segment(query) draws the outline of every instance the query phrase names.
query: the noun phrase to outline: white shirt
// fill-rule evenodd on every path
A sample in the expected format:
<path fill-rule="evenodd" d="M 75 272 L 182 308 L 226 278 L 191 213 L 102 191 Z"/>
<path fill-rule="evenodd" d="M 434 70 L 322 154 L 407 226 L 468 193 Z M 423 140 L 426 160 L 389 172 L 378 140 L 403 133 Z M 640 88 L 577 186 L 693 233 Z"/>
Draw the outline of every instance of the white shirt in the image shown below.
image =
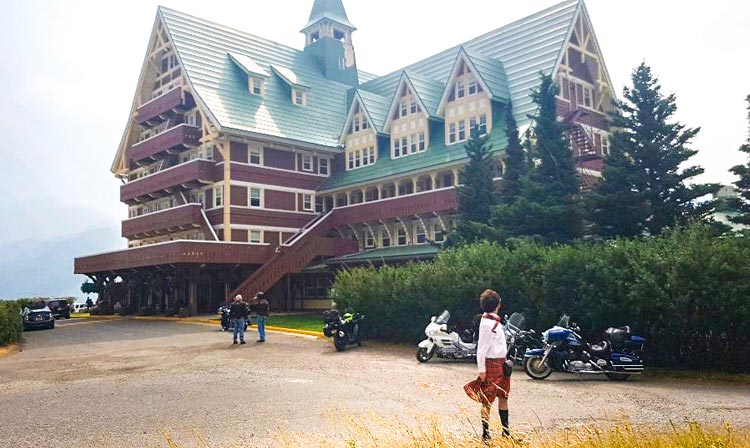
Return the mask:
<path fill-rule="evenodd" d="M 492 319 L 482 317 L 479 328 L 478 344 L 477 349 L 477 361 L 478 371 L 482 373 L 486 372 L 485 362 L 487 358 L 505 358 L 507 354 L 507 348 L 504 327 L 501 323 Z"/>

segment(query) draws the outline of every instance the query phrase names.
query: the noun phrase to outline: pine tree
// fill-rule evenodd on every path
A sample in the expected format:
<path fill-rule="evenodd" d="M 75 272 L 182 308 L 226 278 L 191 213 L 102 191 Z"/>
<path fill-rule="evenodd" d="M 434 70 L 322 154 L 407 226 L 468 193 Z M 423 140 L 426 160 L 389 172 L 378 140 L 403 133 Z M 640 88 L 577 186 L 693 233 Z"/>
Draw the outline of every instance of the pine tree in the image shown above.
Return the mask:
<path fill-rule="evenodd" d="M 456 229 L 451 236 L 449 243 L 453 244 L 464 243 L 471 243 L 490 238 L 493 232 L 489 224 L 491 213 L 495 200 L 495 192 L 493 177 L 492 159 L 490 153 L 492 145 L 487 143 L 488 136 L 480 136 L 477 129 L 473 129 L 470 138 L 463 146 L 470 161 L 459 172 L 460 185 L 457 189 L 458 208 Z"/>
<path fill-rule="evenodd" d="M 659 234 L 664 228 L 674 225 L 681 225 L 695 219 L 707 218 L 714 211 L 714 202 L 710 200 L 698 201 L 703 197 L 719 190 L 719 184 L 694 184 L 688 185 L 687 181 L 705 172 L 700 166 L 679 168 L 698 152 L 687 147 L 699 132 L 700 128 L 688 128 L 677 122 L 670 122 L 676 111 L 676 98 L 674 94 L 664 96 L 657 78 L 653 76 L 650 68 L 642 63 L 632 74 L 633 87 L 624 89 L 624 101 L 618 101 L 613 126 L 618 130 L 612 135 L 612 154 L 605 162 L 604 179 L 597 187 L 592 201 L 593 207 L 591 218 L 602 236 L 632 236 L 644 233 Z"/>
<path fill-rule="evenodd" d="M 532 162 L 527 165 L 529 173 L 520 179 L 521 195 L 510 205 L 503 204 L 494 208 L 493 222 L 502 238 L 531 238 L 547 243 L 572 241 L 581 235 L 582 225 L 581 221 L 582 211 L 580 200 L 580 185 L 576 173 L 575 161 L 572 152 L 564 135 L 563 125 L 557 121 L 557 107 L 556 102 L 557 88 L 549 75 L 543 75 L 540 88 L 531 95 L 538 108 L 538 115 L 531 117 L 534 121 L 531 150 Z"/>
<path fill-rule="evenodd" d="M 516 121 L 512 112 L 512 105 L 508 104 L 505 113 L 505 130 L 508 141 L 508 145 L 506 149 L 505 168 L 499 195 L 499 202 L 508 205 L 512 204 L 521 195 L 522 185 L 521 180 L 527 175 L 529 167 L 524 148 L 521 143 Z"/>
<path fill-rule="evenodd" d="M 740 178 L 732 184 L 735 185 L 739 198 L 730 199 L 729 204 L 732 208 L 739 212 L 738 216 L 733 216 L 729 218 L 733 223 L 750 225 L 750 134 L 746 143 L 738 149 L 749 156 L 748 164 L 735 166 L 729 170 Z M 750 123 L 750 94 L 746 100 L 748 103 L 748 119 Z"/>

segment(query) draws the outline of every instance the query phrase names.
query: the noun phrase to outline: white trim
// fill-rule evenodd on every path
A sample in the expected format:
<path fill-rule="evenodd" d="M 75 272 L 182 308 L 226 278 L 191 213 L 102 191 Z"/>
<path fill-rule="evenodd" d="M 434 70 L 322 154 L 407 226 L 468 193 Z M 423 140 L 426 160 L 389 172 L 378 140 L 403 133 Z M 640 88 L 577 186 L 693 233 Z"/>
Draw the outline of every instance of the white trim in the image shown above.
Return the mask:
<path fill-rule="evenodd" d="M 333 210 L 354 207 L 379 203 L 387 201 L 395 200 L 407 197 L 413 197 L 426 194 L 442 191 L 448 190 L 456 188 L 455 186 L 450 186 L 437 189 L 429 190 L 417 193 L 413 193 L 411 194 L 391 197 L 374 201 L 352 204 L 344 206 L 336 207 L 334 202 L 334 206 Z"/>
<path fill-rule="evenodd" d="M 148 216 L 152 216 L 161 213 L 178 209 L 196 205 L 200 206 L 202 211 L 202 203 L 187 203 L 185 204 L 160 210 L 153 212 L 147 213 L 131 218 L 123 220 L 125 222 L 137 219 L 143 217 Z"/>
<path fill-rule="evenodd" d="M 394 120 L 393 116 L 397 107 L 400 102 L 400 95 L 403 83 L 407 83 L 412 96 L 417 99 L 420 108 L 426 119 L 430 119 L 430 115 L 424 103 L 414 87 L 412 82 L 406 70 L 403 70 L 395 93 L 391 101 L 391 103 L 386 120 L 383 126 L 383 132 L 389 133 L 390 126 Z M 399 119 L 404 118 L 399 115 Z M 413 115 L 409 112 L 408 116 Z"/>
<path fill-rule="evenodd" d="M 230 161 L 230 165 L 234 164 L 242 166 L 247 166 L 259 168 L 290 173 L 304 175 L 308 176 L 319 177 L 323 179 L 330 177 L 330 174 L 327 176 L 309 172 L 291 170 L 287 169 L 272 167 L 265 165 L 259 165 L 253 164 L 234 161 Z M 222 160 L 221 162 L 216 162 L 217 166 L 219 165 L 223 165 L 225 161 Z M 322 157 L 329 160 L 329 174 L 330 172 L 330 157 Z M 265 157 L 263 156 L 264 161 L 265 163 Z"/>
<path fill-rule="evenodd" d="M 467 65 L 482 88 L 487 95 L 489 100 L 492 101 L 495 94 L 490 90 L 473 62 L 463 46 L 460 47 L 456 58 L 450 72 L 450 75 L 436 112 L 439 116 L 443 116 L 448 97 L 450 96 L 450 92 L 453 88 L 457 77 L 457 70 L 460 60 L 463 60 Z M 467 96 L 461 97 L 466 98 Z"/>
<path fill-rule="evenodd" d="M 307 190 L 268 184 L 262 184 L 250 182 L 234 180 L 230 180 L 230 186 L 242 186 L 246 187 L 266 189 L 274 191 L 288 192 L 292 193 L 315 194 L 316 190 Z"/>
<path fill-rule="evenodd" d="M 256 207 L 235 205 L 231 205 L 231 208 L 249 210 L 263 210 L 275 212 L 287 213 L 301 215 L 308 215 L 313 216 L 320 214 L 313 211 L 302 211 L 290 210 L 276 209 L 264 207 Z M 209 211 L 223 208 L 221 207 L 216 207 L 214 208 L 207 211 Z"/>
<path fill-rule="evenodd" d="M 276 227 L 268 226 L 258 226 L 252 225 L 234 224 L 230 224 L 230 229 L 245 230 L 257 230 L 273 232 L 296 233 L 301 229 L 295 228 Z M 223 224 L 218 224 L 213 226 L 213 228 L 219 229 L 223 228 Z"/>

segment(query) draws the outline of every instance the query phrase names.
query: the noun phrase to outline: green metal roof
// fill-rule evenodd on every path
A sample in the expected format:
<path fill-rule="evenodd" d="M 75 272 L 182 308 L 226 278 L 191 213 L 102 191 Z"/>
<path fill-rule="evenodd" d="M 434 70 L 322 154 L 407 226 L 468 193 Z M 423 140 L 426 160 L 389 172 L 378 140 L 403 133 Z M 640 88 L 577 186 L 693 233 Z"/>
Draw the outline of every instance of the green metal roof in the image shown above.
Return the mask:
<path fill-rule="evenodd" d="M 356 30 L 355 26 L 349 22 L 342 0 L 315 0 L 308 22 L 303 28 L 302 31 L 303 31 L 322 19 L 328 19 Z"/>
<path fill-rule="evenodd" d="M 405 71 L 406 76 L 409 80 L 414 88 L 416 94 L 422 101 L 427 110 L 427 113 L 432 117 L 437 116 L 437 108 L 445 88 L 445 84 L 444 83 L 427 78 L 416 73 Z"/>
<path fill-rule="evenodd" d="M 377 261 L 381 260 L 385 261 L 408 260 L 412 259 L 417 260 L 436 257 L 440 247 L 430 244 L 420 244 L 422 245 L 400 246 L 396 246 L 385 248 L 375 249 L 357 253 L 334 258 L 325 261 L 325 264 L 363 263 Z"/>
<path fill-rule="evenodd" d="M 386 98 L 367 91 L 357 89 L 357 93 L 362 101 L 363 105 L 370 117 L 377 132 L 383 132 L 383 127 L 386 120 L 390 104 L 390 101 Z"/>
<path fill-rule="evenodd" d="M 160 6 L 159 14 L 163 19 L 178 56 L 197 95 L 224 130 L 246 132 L 322 146 L 338 152 L 339 138 L 346 112 L 347 92 L 350 86 L 332 81 L 324 77 L 314 59 L 302 51 L 219 25 Z M 250 59 L 258 66 L 270 72 L 272 64 L 275 69 L 285 68 L 296 75 L 296 83 L 309 87 L 306 107 L 293 105 L 289 85 L 277 75 L 267 78 L 264 97 L 250 94 L 247 84 L 247 75 L 229 58 L 228 53 Z"/>
<path fill-rule="evenodd" d="M 510 98 L 510 94 L 504 68 L 503 63 L 499 60 L 486 57 L 475 52 L 466 51 L 467 54 L 477 70 L 479 76 L 486 84 L 490 91 L 490 95 L 496 100 L 503 100 L 506 102 Z"/>

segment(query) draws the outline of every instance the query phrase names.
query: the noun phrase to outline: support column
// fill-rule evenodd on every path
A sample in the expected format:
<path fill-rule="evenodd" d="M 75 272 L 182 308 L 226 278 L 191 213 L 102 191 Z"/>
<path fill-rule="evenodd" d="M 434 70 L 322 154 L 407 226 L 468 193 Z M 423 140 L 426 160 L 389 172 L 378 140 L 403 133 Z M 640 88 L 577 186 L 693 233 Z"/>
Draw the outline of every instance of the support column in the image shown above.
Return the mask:
<path fill-rule="evenodd" d="M 459 169 L 453 169 L 454 182 L 454 186 L 458 186 L 460 183 Z"/>
<path fill-rule="evenodd" d="M 394 181 L 395 191 L 395 195 L 396 197 L 401 196 L 400 192 L 400 188 L 401 182 L 399 181 Z"/>
<path fill-rule="evenodd" d="M 437 189 L 437 174 L 433 173 L 430 174 L 431 190 L 433 190 Z"/>
<path fill-rule="evenodd" d="M 232 241 L 231 226 L 231 156 L 230 143 L 228 139 L 223 139 L 218 146 L 219 146 L 222 156 L 224 160 L 223 169 L 223 241 Z"/>
<path fill-rule="evenodd" d="M 198 267 L 194 267 L 189 270 L 188 277 L 188 308 L 190 316 L 194 316 L 198 314 Z"/>

